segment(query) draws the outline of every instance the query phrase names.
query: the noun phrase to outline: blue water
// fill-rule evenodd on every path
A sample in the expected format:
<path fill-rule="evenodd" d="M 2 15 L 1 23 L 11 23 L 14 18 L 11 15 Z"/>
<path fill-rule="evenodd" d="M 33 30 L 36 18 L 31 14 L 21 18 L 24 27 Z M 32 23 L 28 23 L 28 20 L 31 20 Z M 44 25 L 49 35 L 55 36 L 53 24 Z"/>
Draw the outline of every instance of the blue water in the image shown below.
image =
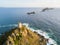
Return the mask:
<path fill-rule="evenodd" d="M 42 30 L 43 31 L 50 33 L 50 35 L 56 42 L 57 40 L 58 45 L 60 45 L 60 8 L 55 8 L 52 10 L 48 10 L 44 12 L 42 12 L 40 11 L 44 8 L 0 8 L 0 27 L 0 33 L 3 33 L 10 30 L 12 28 L 14 28 L 14 26 L 8 26 L 6 25 L 11 25 L 9 24 L 13 25 L 11 24 L 17 24 L 18 22 L 27 23 L 31 26 L 29 27 L 32 27 L 36 29 L 37 28 Z M 36 14 L 28 15 L 27 12 L 31 12 L 34 11 L 36 12 Z M 6 27 L 1 27 L 2 26 L 4 26 L 5 25 L 7 26 Z"/>

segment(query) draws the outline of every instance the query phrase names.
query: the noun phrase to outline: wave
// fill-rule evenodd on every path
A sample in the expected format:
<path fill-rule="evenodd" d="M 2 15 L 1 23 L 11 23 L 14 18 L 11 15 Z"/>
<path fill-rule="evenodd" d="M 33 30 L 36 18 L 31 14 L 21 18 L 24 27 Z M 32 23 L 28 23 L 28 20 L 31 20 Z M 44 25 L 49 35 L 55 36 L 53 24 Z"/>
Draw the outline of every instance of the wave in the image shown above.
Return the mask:
<path fill-rule="evenodd" d="M 32 27 L 30 27 L 28 23 L 23 23 L 24 26 L 25 24 L 26 28 L 27 26 L 29 30 L 30 29 L 34 32 L 35 31 L 46 38 L 47 39 L 49 39 L 47 43 L 47 45 L 52 45 L 50 44 L 57 45 L 57 42 L 50 37 L 48 32 L 43 31 L 40 29 L 35 29 Z M 0 26 L 0 28 L 3 27 L 3 28 L 6 27 L 11 27 L 12 26 L 17 27 L 19 25 L 17 24 L 11 24 L 7 25 L 4 25 Z M 49 29 L 52 33 L 53 35 L 53 32 Z M 0 35 L 1 35 L 1 34 L 0 33 Z"/>
<path fill-rule="evenodd" d="M 47 45 L 57 45 L 57 42 L 51 38 L 50 37 L 48 32 L 45 32 L 40 29 L 35 29 L 32 27 L 33 28 L 29 27 L 29 24 L 27 23 L 23 23 L 23 25 L 27 25 L 25 26 L 29 28 L 27 29 L 32 29 L 30 30 L 35 31 L 46 38 L 47 39 L 48 39 Z M 52 33 L 52 34 L 54 33 L 50 30 Z"/>
<path fill-rule="evenodd" d="M 1 26 L 0 24 L 0 28 L 1 28 L 4 27 L 2 28 L 7 27 L 11 27 L 12 26 L 17 27 L 19 25 L 15 24 L 11 24 L 7 25 L 3 25 Z"/>

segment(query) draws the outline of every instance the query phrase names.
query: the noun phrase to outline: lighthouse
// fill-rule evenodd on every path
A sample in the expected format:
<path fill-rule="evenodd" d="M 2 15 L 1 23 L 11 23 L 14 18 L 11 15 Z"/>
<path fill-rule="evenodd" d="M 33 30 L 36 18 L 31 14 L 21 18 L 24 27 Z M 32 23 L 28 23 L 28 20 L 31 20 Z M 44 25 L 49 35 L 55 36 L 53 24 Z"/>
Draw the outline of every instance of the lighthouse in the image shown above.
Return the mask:
<path fill-rule="evenodd" d="M 18 28 L 22 28 L 23 27 L 22 23 L 18 23 Z"/>

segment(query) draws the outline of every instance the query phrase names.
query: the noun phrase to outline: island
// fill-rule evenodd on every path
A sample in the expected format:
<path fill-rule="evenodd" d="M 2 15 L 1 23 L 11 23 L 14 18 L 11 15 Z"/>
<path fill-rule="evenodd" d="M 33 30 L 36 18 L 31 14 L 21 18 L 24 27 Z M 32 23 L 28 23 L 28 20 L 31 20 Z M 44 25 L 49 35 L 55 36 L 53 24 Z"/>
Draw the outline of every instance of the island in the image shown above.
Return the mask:
<path fill-rule="evenodd" d="M 41 12 L 44 12 L 48 10 L 53 10 L 55 8 L 45 8 L 41 10 L 43 11 Z"/>
<path fill-rule="evenodd" d="M 28 15 L 35 14 L 34 10 L 33 12 L 27 12 Z"/>

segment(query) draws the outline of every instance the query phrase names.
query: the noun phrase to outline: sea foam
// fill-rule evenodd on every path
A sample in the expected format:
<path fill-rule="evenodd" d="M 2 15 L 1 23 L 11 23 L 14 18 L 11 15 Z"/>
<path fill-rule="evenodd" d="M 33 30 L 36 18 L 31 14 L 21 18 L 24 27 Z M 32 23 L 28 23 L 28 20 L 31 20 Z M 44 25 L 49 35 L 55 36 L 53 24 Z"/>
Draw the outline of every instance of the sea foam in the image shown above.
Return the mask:
<path fill-rule="evenodd" d="M 57 42 L 51 38 L 50 37 L 47 32 L 45 32 L 40 29 L 35 29 L 32 27 L 33 28 L 29 27 L 29 24 L 28 23 L 24 23 L 22 24 L 26 26 L 26 27 L 34 32 L 35 31 L 46 38 L 47 39 L 49 39 L 47 43 L 47 45 L 52 45 L 50 44 L 57 45 Z M 9 27 L 13 26 L 17 27 L 19 25 L 15 24 L 8 24 L 10 25 L 6 25 L 0 26 L 0 28 L 3 27 Z M 0 33 L 0 35 L 1 35 L 1 34 Z"/>
<path fill-rule="evenodd" d="M 42 31 L 41 29 L 37 29 L 37 30 L 32 27 L 33 28 L 29 27 L 29 24 L 27 23 L 23 23 L 24 26 L 25 24 L 26 28 L 27 26 L 29 30 L 30 29 L 34 32 L 35 31 L 46 38 L 47 39 L 48 39 L 47 45 L 57 45 L 57 42 L 51 38 L 50 37 L 47 32 Z"/>

